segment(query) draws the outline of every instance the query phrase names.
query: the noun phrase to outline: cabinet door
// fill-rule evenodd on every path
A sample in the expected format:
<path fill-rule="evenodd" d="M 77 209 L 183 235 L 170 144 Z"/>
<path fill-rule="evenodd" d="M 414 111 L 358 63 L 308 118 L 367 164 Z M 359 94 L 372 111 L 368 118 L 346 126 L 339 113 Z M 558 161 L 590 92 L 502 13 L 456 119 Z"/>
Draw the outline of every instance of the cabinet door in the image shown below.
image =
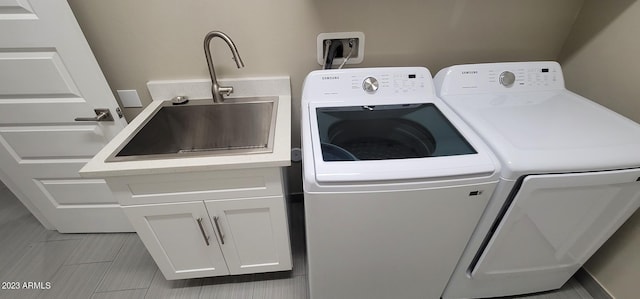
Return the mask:
<path fill-rule="evenodd" d="M 148 250 L 167 280 L 211 276 L 229 275 L 220 247 L 213 232 L 213 227 L 210 221 L 203 203 L 200 201 L 183 203 L 143 205 L 122 207 Z"/>
<path fill-rule="evenodd" d="M 218 200 L 204 201 L 221 243 L 221 247 L 231 274 L 241 274 L 261 272 L 290 270 L 292 266 L 289 237 L 284 198 L 280 196 L 227 200 Z"/>

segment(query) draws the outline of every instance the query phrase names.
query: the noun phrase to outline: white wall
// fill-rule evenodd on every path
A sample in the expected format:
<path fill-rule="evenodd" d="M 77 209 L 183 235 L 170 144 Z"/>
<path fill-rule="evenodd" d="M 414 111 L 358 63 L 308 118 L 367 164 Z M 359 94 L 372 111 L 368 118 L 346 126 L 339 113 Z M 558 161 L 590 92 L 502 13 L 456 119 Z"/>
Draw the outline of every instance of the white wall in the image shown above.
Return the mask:
<path fill-rule="evenodd" d="M 290 75 L 292 80 L 293 108 L 293 145 L 299 145 L 299 107 L 302 82 L 307 73 L 320 67 L 316 61 L 316 36 L 323 32 L 362 31 L 366 34 L 365 59 L 361 67 L 382 66 L 427 66 L 434 74 L 440 69 L 451 64 L 516 60 L 539 60 L 556 59 L 581 6 L 582 0 L 340 0 L 167 0 L 145 1 L 117 0 L 68 0 L 112 89 L 137 89 L 145 106 L 150 102 L 145 83 L 150 80 L 202 78 L 208 77 L 202 42 L 205 33 L 211 30 L 221 30 L 230 35 L 235 42 L 246 65 L 244 69 L 236 69 L 228 49 L 220 40 L 214 40 L 213 50 L 217 73 L 221 77 L 273 75 Z M 301 190 L 299 164 L 290 172 L 292 191 Z M 126 118 L 130 120 L 142 109 L 124 109 Z"/>
<path fill-rule="evenodd" d="M 637 74 L 640 69 L 640 37 L 638 33 L 640 26 L 640 3 L 629 0 L 608 1 L 594 0 L 586 0 L 582 11 L 572 31 L 562 52 L 560 61 L 563 65 L 566 84 L 568 88 L 632 119 L 640 124 L 640 80 Z M 616 298 L 621 299 L 640 298 L 640 212 L 636 212 L 627 222 L 590 260 L 584 267 Z"/>
<path fill-rule="evenodd" d="M 434 73 L 447 65 L 458 63 L 505 60 L 552 59 L 556 58 L 582 4 L 582 0 L 479 0 L 404 0 L 392 1 L 370 0 L 246 0 L 224 1 L 178 0 L 137 1 L 119 0 L 68 0 L 109 82 L 113 89 L 137 89 L 142 95 L 144 105 L 150 101 L 144 83 L 150 79 L 208 78 L 202 42 L 205 33 L 211 30 L 220 30 L 229 34 L 236 43 L 247 67 L 237 71 L 226 46 L 218 40 L 214 42 L 213 51 L 217 69 L 221 77 L 284 74 L 292 76 L 293 95 L 298 96 L 305 74 L 320 67 L 316 62 L 316 35 L 322 32 L 351 31 L 363 31 L 366 36 L 365 63 L 359 66 L 392 66 L 421 65 L 429 67 Z M 138 110 L 131 110 L 127 115 L 134 116 Z"/>

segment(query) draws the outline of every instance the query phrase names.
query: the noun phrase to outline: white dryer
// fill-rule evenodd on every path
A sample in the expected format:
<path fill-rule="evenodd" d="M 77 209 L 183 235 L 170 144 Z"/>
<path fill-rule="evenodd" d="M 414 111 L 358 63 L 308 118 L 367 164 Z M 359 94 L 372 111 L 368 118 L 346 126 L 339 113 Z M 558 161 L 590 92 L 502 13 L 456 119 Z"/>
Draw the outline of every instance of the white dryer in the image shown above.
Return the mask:
<path fill-rule="evenodd" d="M 500 182 L 445 290 L 443 298 L 473 298 L 505 296 L 556 289 L 562 286 L 605 241 L 609 238 L 640 205 L 640 125 L 610 110 L 565 89 L 561 66 L 554 62 L 520 62 L 484 64 L 458 65 L 441 70 L 435 77 L 436 87 L 441 98 L 479 134 L 499 158 L 502 165 Z"/>
<path fill-rule="evenodd" d="M 479 137 L 436 96 L 430 72 L 425 68 L 370 68 L 315 71 L 308 75 L 303 86 L 301 119 L 303 162 L 303 176 L 310 294 L 312 299 L 439 298 L 498 180 L 498 161 Z"/>

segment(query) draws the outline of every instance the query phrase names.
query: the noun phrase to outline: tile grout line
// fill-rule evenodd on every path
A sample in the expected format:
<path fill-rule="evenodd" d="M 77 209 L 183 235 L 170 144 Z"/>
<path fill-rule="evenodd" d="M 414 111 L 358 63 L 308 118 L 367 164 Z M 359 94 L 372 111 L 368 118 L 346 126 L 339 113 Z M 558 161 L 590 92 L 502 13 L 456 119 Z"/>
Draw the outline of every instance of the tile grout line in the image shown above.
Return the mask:
<path fill-rule="evenodd" d="M 122 251 L 122 249 L 124 246 L 127 240 L 128 239 L 125 239 L 118 251 L 114 257 L 114 260 L 110 262 L 109 266 L 106 270 L 102 277 L 94 289 L 93 295 L 94 294 L 98 293 L 97 290 L 104 281 L 105 278 L 107 273 L 109 273 L 109 272 L 113 266 L 113 261 L 115 261 L 119 255 Z M 127 237 L 128 238 L 131 236 Z"/>
<path fill-rule="evenodd" d="M 63 264 L 63 266 L 83 265 L 92 264 L 107 263 L 111 263 L 114 261 L 93 261 L 89 262 L 82 262 L 67 264 Z"/>
<path fill-rule="evenodd" d="M 101 284 L 109 270 L 112 266 L 113 262 L 112 261 L 107 263 L 109 263 L 109 265 L 103 273 L 102 276 L 98 282 L 95 286 L 92 292 L 91 296 L 94 296 L 92 295 L 96 294 L 97 289 Z M 79 264 L 78 264 L 76 265 L 81 265 Z"/>
<path fill-rule="evenodd" d="M 67 258 L 62 264 L 62 266 L 67 265 L 67 262 L 75 252 L 76 251 L 78 247 L 76 247 Z M 82 240 L 86 239 L 86 236 L 82 239 Z M 79 243 L 78 246 L 80 245 Z"/>
<path fill-rule="evenodd" d="M 152 279 L 149 285 L 146 289 L 145 294 L 143 298 L 146 298 L 150 288 L 152 287 L 153 283 L 153 277 L 154 279 L 157 274 L 158 274 L 159 268 L 156 268 L 156 269 L 152 277 Z"/>
<path fill-rule="evenodd" d="M 32 244 L 43 243 L 53 242 L 70 241 L 76 241 L 76 245 L 71 251 L 71 252 L 65 261 L 69 258 L 69 257 L 76 249 L 79 245 L 79 239 L 69 239 L 65 240 L 56 240 L 41 242 L 32 243 Z M 65 266 L 64 261 L 48 279 L 49 282 L 51 283 L 54 277 L 60 272 L 61 268 Z M 39 290 L 37 298 L 38 298 L 45 293 L 41 290 Z"/>
<path fill-rule="evenodd" d="M 28 244 L 29 245 L 35 245 L 41 243 L 59 242 L 64 241 L 79 240 L 83 240 L 84 238 L 82 237 L 80 238 L 73 238 L 65 239 L 49 240 L 35 241 Z M 65 261 L 66 263 L 66 260 Z"/>
<path fill-rule="evenodd" d="M 48 243 L 48 241 L 44 241 L 46 242 L 36 242 L 28 243 L 23 251 L 23 253 L 19 258 L 15 259 L 15 263 L 17 263 L 21 261 L 26 255 L 31 247 L 40 243 Z M 77 241 L 77 239 L 70 239 L 68 240 L 53 240 L 49 242 Z M 53 274 L 51 278 L 57 274 L 60 269 L 64 264 L 64 261 L 56 270 Z M 7 268 L 11 269 L 10 268 L 15 266 L 15 264 L 13 264 Z M 0 274 L 0 278 L 5 279 Z M 4 276 L 8 275 L 5 272 Z M 75 246 L 74 249 L 72 250 L 75 250 Z"/>
<path fill-rule="evenodd" d="M 118 249 L 118 252 L 116 253 L 111 261 L 102 261 L 84 262 L 73 263 L 67 264 L 67 263 L 71 257 L 71 255 L 67 258 L 63 264 L 64 265 L 74 265 L 85 264 L 98 263 L 109 262 L 113 262 L 120 252 L 126 241 L 126 237 L 125 239 L 122 243 Z M 85 239 L 87 238 L 85 235 Z"/>
<path fill-rule="evenodd" d="M 99 292 L 95 292 L 92 294 L 101 294 L 117 292 L 129 291 L 138 290 L 147 290 L 150 288 L 131 288 L 131 289 L 113 290 Z M 146 293 L 145 294 L 146 296 Z"/>

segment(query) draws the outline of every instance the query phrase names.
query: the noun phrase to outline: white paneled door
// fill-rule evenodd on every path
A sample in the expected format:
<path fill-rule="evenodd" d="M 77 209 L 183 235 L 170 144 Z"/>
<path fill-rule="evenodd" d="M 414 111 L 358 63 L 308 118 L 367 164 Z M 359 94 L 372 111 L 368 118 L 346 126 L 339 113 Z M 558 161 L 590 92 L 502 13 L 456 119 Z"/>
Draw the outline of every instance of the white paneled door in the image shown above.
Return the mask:
<path fill-rule="evenodd" d="M 95 232 L 132 231 L 132 227 L 103 180 L 79 178 L 78 170 L 127 124 L 117 113 L 118 106 L 96 61 L 66 1 L 62 0 L 0 0 L 0 178 L 47 228 L 67 232 Z M 75 121 L 79 117 L 96 117 L 95 109 L 107 109 L 114 118 L 110 121 Z"/>
<path fill-rule="evenodd" d="M 265 197 L 225 200 L 213 200 L 205 201 L 206 208 L 213 224 L 214 224 L 229 271 L 232 275 L 264 272 L 283 271 L 290 270 L 292 266 L 291 257 L 285 202 L 282 196 Z"/>
<path fill-rule="evenodd" d="M 204 203 L 200 201 L 191 202 L 127 206 L 123 208 L 135 227 L 136 231 L 165 277 L 170 280 L 194 278 L 199 277 L 228 275 L 229 271 L 212 224 L 208 216 Z"/>

